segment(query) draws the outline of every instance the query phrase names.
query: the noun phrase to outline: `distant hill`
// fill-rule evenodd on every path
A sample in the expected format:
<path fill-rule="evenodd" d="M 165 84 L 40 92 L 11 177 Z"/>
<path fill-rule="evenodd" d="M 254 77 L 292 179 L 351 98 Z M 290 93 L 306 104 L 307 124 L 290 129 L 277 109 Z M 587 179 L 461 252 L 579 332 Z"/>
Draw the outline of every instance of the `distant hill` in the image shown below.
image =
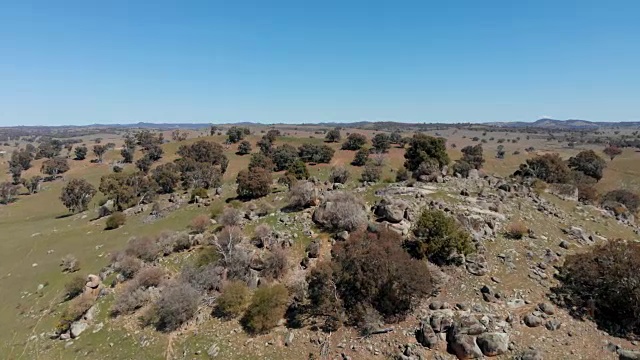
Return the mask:
<path fill-rule="evenodd" d="M 543 118 L 532 122 L 499 122 L 485 123 L 485 125 L 504 127 L 519 127 L 557 129 L 594 129 L 604 127 L 636 127 L 640 126 L 640 122 L 594 122 L 586 120 L 576 119 L 560 120 L 547 118 Z"/>

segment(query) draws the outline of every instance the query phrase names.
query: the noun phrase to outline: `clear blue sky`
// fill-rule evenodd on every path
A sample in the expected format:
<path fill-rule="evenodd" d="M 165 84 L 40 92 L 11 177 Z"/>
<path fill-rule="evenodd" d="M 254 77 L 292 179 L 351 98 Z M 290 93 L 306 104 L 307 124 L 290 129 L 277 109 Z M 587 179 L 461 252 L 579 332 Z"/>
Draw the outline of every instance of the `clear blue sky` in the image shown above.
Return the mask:
<path fill-rule="evenodd" d="M 159 122 L 300 122 L 383 120 L 422 122 L 465 122 L 534 120 L 543 116 L 609 121 L 640 120 L 640 1 L 547 1 L 543 0 L 505 1 L 352 1 L 312 0 L 208 1 L 41 1 L 11 0 L 0 2 L 0 125 Z"/>

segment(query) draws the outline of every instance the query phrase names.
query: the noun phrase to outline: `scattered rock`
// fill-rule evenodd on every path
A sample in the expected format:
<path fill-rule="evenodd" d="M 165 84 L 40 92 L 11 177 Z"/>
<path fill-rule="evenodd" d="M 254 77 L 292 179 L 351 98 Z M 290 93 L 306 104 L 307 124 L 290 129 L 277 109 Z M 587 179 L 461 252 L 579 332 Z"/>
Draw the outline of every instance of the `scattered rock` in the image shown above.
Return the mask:
<path fill-rule="evenodd" d="M 504 354 L 508 351 L 509 340 L 509 336 L 505 333 L 500 333 L 492 332 L 490 333 L 484 333 L 478 336 L 477 343 L 482 352 L 486 356 L 496 356 Z"/>

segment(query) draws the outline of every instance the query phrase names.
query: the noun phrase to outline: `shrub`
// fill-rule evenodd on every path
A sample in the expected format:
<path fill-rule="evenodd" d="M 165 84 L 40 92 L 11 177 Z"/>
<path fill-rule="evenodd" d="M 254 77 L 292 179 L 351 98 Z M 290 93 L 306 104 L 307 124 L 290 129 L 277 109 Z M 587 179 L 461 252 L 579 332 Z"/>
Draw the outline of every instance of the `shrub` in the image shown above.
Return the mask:
<path fill-rule="evenodd" d="M 216 301 L 216 311 L 219 316 L 226 318 L 234 318 L 242 314 L 246 308 L 250 299 L 250 292 L 246 284 L 240 281 L 232 281 L 225 285 L 221 294 Z"/>
<path fill-rule="evenodd" d="M 515 239 L 517 240 L 521 239 L 528 233 L 528 229 L 526 225 L 525 225 L 521 222 L 510 222 L 506 227 L 504 232 L 506 237 L 511 239 Z"/>
<path fill-rule="evenodd" d="M 608 156 L 609 156 L 611 161 L 617 156 L 621 154 L 622 154 L 622 150 L 619 147 L 615 146 L 608 146 L 602 151 Z"/>
<path fill-rule="evenodd" d="M 383 229 L 376 233 L 356 232 L 347 241 L 338 243 L 334 246 L 330 262 L 320 263 L 307 277 L 310 308 L 313 315 L 325 317 L 330 328 L 335 328 L 342 320 L 342 314 L 345 310 L 351 324 L 358 325 L 366 322 L 372 309 L 383 316 L 385 320 L 392 322 L 401 320 L 416 307 L 421 299 L 431 294 L 432 288 L 431 277 L 426 263 L 412 258 L 402 247 L 402 238 L 391 230 Z"/>
<path fill-rule="evenodd" d="M 269 279 L 277 280 L 282 278 L 286 273 L 288 269 L 288 260 L 286 252 L 281 248 L 277 247 L 268 253 L 268 255 L 264 262 L 264 267 L 261 273 L 261 275 Z"/>
<path fill-rule="evenodd" d="M 243 214 L 241 210 L 230 207 L 224 207 L 222 214 L 219 215 L 217 220 L 220 225 L 224 226 L 237 226 L 241 223 L 243 218 Z"/>
<path fill-rule="evenodd" d="M 289 207 L 296 209 L 300 209 L 308 207 L 314 205 L 318 197 L 318 193 L 313 183 L 308 181 L 299 181 L 292 186 L 289 192 Z"/>
<path fill-rule="evenodd" d="M 131 256 L 124 255 L 119 257 L 115 263 L 114 261 L 114 270 L 120 273 L 126 278 L 133 278 L 137 272 L 141 269 L 143 264 L 141 260 Z"/>
<path fill-rule="evenodd" d="M 329 176 L 329 181 L 333 183 L 338 183 L 345 184 L 348 180 L 350 176 L 349 172 L 346 168 L 342 167 L 333 167 Z"/>
<path fill-rule="evenodd" d="M 406 168 L 402 167 L 403 168 L 399 168 L 396 173 L 396 182 L 400 182 L 405 181 L 409 179 L 409 173 Z"/>
<path fill-rule="evenodd" d="M 367 219 L 364 204 L 360 198 L 348 192 L 336 191 L 327 195 L 323 203 L 315 211 L 313 215 L 313 221 L 330 230 L 337 231 L 352 231 L 365 226 Z"/>
<path fill-rule="evenodd" d="M 126 246 L 124 251 L 126 255 L 141 259 L 141 260 L 149 262 L 154 261 L 158 257 L 160 252 L 160 248 L 158 242 L 153 237 L 147 236 L 140 237 L 136 237 L 129 240 Z"/>
<path fill-rule="evenodd" d="M 253 244 L 260 248 L 266 247 L 270 247 L 274 239 L 274 234 L 272 228 L 267 224 L 261 224 L 256 227 L 254 231 L 254 235 L 252 239 Z"/>
<path fill-rule="evenodd" d="M 144 290 L 143 288 L 139 287 L 137 283 L 132 282 L 125 285 L 121 292 L 118 295 L 111 309 L 111 314 L 114 316 L 122 315 L 131 313 L 147 304 L 150 299 L 149 293 Z"/>
<path fill-rule="evenodd" d="M 453 218 L 446 215 L 443 211 L 439 210 L 424 209 L 415 224 L 412 230 L 414 237 L 409 243 L 410 248 L 415 255 L 420 258 L 426 257 L 438 264 L 450 264 L 456 262 L 455 254 L 467 254 L 472 253 L 473 249 L 469 234 L 460 228 L 460 227 Z"/>
<path fill-rule="evenodd" d="M 480 169 L 485 161 L 483 157 L 483 149 L 481 144 L 473 146 L 467 146 L 461 149 L 462 155 L 461 161 L 463 161 L 467 163 L 476 169 Z"/>
<path fill-rule="evenodd" d="M 191 202 L 194 202 L 197 196 L 198 198 L 204 199 L 209 197 L 207 190 L 203 188 L 199 187 L 194 189 L 191 192 L 190 198 Z"/>
<path fill-rule="evenodd" d="M 72 323 L 80 319 L 95 303 L 95 299 L 90 295 L 83 295 L 74 299 L 69 303 L 68 307 L 64 310 L 58 323 L 57 328 L 58 333 L 62 333 L 68 331 Z"/>
<path fill-rule="evenodd" d="M 279 284 L 262 287 L 257 289 L 254 294 L 251 302 L 241 320 L 242 326 L 250 333 L 256 334 L 265 333 L 275 327 L 280 319 L 284 316 L 288 301 L 288 292 L 285 286 Z"/>
<path fill-rule="evenodd" d="M 607 193 L 602 197 L 602 203 L 611 202 L 617 202 L 626 206 L 628 210 L 633 213 L 637 212 L 640 205 L 640 197 L 636 194 L 630 191 L 622 189 L 617 189 L 619 190 L 614 190 Z"/>
<path fill-rule="evenodd" d="M 370 152 L 369 149 L 364 148 L 360 148 L 356 153 L 352 162 L 350 163 L 354 166 L 364 166 L 367 162 L 368 161 Z"/>
<path fill-rule="evenodd" d="M 301 160 L 297 160 L 291 164 L 285 173 L 285 177 L 289 177 L 298 180 L 307 179 L 310 175 L 305 163 Z"/>
<path fill-rule="evenodd" d="M 211 263 L 200 267 L 187 265 L 182 270 L 180 274 L 180 279 L 198 290 L 208 292 L 220 289 L 225 269 L 215 263 Z"/>
<path fill-rule="evenodd" d="M 106 222 L 106 230 L 110 230 L 119 228 L 119 227 L 124 225 L 126 221 L 126 216 L 121 212 L 114 212 L 114 213 L 110 215 Z"/>
<path fill-rule="evenodd" d="M 275 171 L 280 171 L 288 169 L 299 159 L 298 150 L 293 146 L 289 144 L 284 144 L 274 149 L 271 155 L 271 158 L 273 162 L 275 167 Z"/>
<path fill-rule="evenodd" d="M 636 299 L 640 298 L 640 289 L 637 284 L 640 283 L 640 274 L 637 270 L 637 265 L 640 261 L 640 244 L 635 242 L 625 242 L 617 240 L 603 245 L 593 247 L 587 252 L 567 256 L 558 276 L 562 283 L 552 291 L 557 295 L 557 301 L 571 310 L 574 316 L 583 317 L 587 316 L 591 317 L 603 328 L 616 335 L 625 335 L 640 334 L 640 302 Z"/>
<path fill-rule="evenodd" d="M 188 284 L 175 283 L 169 285 L 162 290 L 161 295 L 156 304 L 155 309 L 158 320 L 156 325 L 158 329 L 166 331 L 171 331 L 175 330 L 195 315 L 200 299 L 199 293 L 192 287 Z"/>
<path fill-rule="evenodd" d="M 158 166 L 154 169 L 153 169 L 151 177 L 159 187 L 161 193 L 173 193 L 180 180 L 180 167 L 173 163 L 167 163 Z"/>
<path fill-rule="evenodd" d="M 274 164 L 271 158 L 261 153 L 255 153 L 251 155 L 250 161 L 248 167 L 249 170 L 252 171 L 257 168 L 265 169 L 270 172 L 273 171 L 275 165 Z"/>
<path fill-rule="evenodd" d="M 592 185 L 582 184 L 578 184 L 578 200 L 588 204 L 596 204 L 600 197 L 600 195 L 596 188 Z"/>
<path fill-rule="evenodd" d="M 468 177 L 469 175 L 470 170 L 473 169 L 473 166 L 467 162 L 466 161 L 458 160 L 453 164 L 452 169 L 454 173 L 458 173 L 459 174 L 463 177 Z"/>
<path fill-rule="evenodd" d="M 239 197 L 246 198 L 258 198 L 270 194 L 272 181 L 271 172 L 262 168 L 255 168 L 250 171 L 248 170 L 243 170 L 238 173 L 237 180 L 237 192 Z"/>
<path fill-rule="evenodd" d="M 209 216 L 205 215 L 206 214 L 202 214 L 197 216 L 192 219 L 189 227 L 195 232 L 199 234 L 201 234 L 205 232 L 211 223 L 210 220 Z"/>
<path fill-rule="evenodd" d="M 361 180 L 364 182 L 375 182 L 379 181 L 381 177 L 382 171 L 381 167 L 377 166 L 373 164 L 367 164 L 364 168 L 361 174 Z"/>
<path fill-rule="evenodd" d="M 137 286 L 144 289 L 152 287 L 158 287 L 162 283 L 166 276 L 166 272 L 163 268 L 156 266 L 149 266 L 143 268 L 138 272 L 134 278 L 133 282 L 137 283 Z"/>
<path fill-rule="evenodd" d="M 80 268 L 78 259 L 73 255 L 72 254 L 68 254 L 61 259 L 61 263 L 62 271 L 65 272 L 72 273 L 78 271 Z"/>
<path fill-rule="evenodd" d="M 366 144 L 367 140 L 366 136 L 358 133 L 352 133 L 347 136 L 347 137 L 346 141 L 342 144 L 342 149 L 345 150 L 358 150 L 360 149 Z"/>
<path fill-rule="evenodd" d="M 204 247 L 199 252 L 194 263 L 196 267 L 203 267 L 207 265 L 217 263 L 220 258 L 220 256 L 214 247 Z"/>
<path fill-rule="evenodd" d="M 78 275 L 74 275 L 66 284 L 65 282 L 64 292 L 66 299 L 70 299 L 74 298 L 83 293 L 86 283 L 86 279 L 82 276 Z"/>
<path fill-rule="evenodd" d="M 527 159 L 525 164 L 521 164 L 520 169 L 516 171 L 516 175 L 535 177 L 549 183 L 567 183 L 571 178 L 571 173 L 569 168 L 566 163 L 562 160 L 558 154 L 544 154 L 546 155 L 537 156 L 531 159 Z"/>

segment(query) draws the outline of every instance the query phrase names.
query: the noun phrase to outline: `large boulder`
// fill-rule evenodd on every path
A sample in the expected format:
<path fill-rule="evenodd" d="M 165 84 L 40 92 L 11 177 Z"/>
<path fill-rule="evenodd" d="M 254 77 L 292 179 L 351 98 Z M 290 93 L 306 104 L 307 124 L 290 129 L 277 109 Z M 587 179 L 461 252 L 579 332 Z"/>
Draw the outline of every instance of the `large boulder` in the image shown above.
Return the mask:
<path fill-rule="evenodd" d="M 508 351 L 509 340 L 509 336 L 505 333 L 500 333 L 492 332 L 490 333 L 483 333 L 477 337 L 476 341 L 480 349 L 484 355 L 492 357 L 504 354 Z"/>
<path fill-rule="evenodd" d="M 415 333 L 417 342 L 428 348 L 432 349 L 436 347 L 438 343 L 439 337 L 435 333 L 428 321 L 422 320 L 419 327 Z"/>
<path fill-rule="evenodd" d="M 478 359 L 483 357 L 483 353 L 477 344 L 474 337 L 470 335 L 463 334 L 459 334 L 452 337 L 449 342 L 449 349 L 457 358 L 461 360 L 472 359 Z"/>
<path fill-rule="evenodd" d="M 379 201 L 373 208 L 374 214 L 382 219 L 387 221 L 391 223 L 399 223 L 404 219 L 405 215 L 405 211 L 408 207 L 407 203 L 401 200 L 385 198 Z"/>
<path fill-rule="evenodd" d="M 619 360 L 640 360 L 640 352 L 636 351 L 627 350 L 619 349 L 618 352 Z"/>
<path fill-rule="evenodd" d="M 72 338 L 76 338 L 77 337 L 89 327 L 88 323 L 84 321 L 76 321 L 71 324 L 70 329 L 70 333 Z"/>

